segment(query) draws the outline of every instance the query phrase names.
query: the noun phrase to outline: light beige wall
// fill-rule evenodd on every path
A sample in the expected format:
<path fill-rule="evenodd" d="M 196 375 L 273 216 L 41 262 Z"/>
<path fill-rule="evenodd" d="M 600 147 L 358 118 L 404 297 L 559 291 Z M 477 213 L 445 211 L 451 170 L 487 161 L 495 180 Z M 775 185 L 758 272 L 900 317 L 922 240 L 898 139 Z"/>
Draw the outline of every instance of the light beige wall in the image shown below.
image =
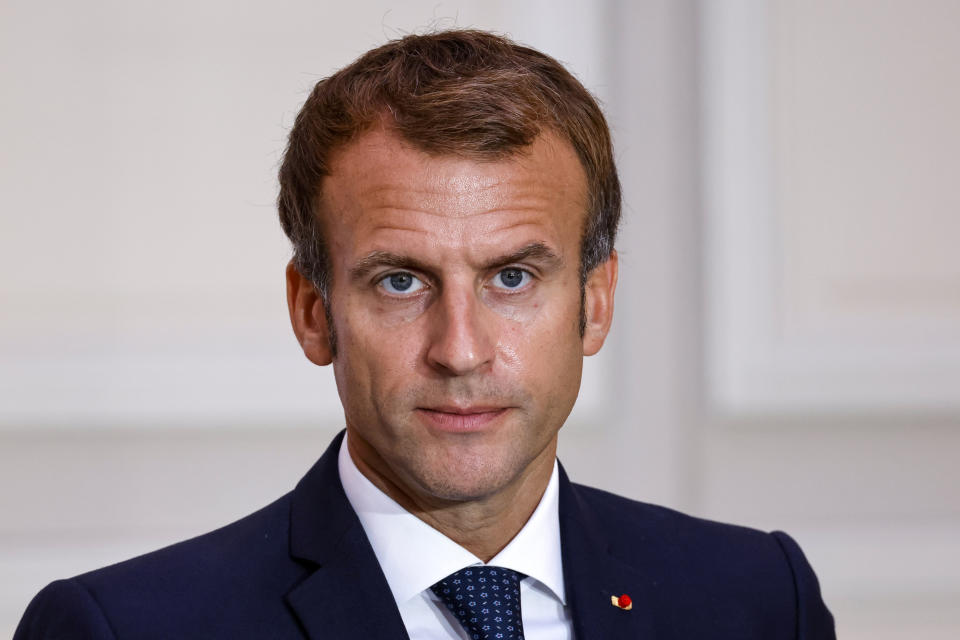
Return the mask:
<path fill-rule="evenodd" d="M 959 132 L 955 118 L 960 72 L 960 47 L 953 35 L 960 24 L 960 5 L 950 2 L 777 0 L 769 2 L 704 2 L 700 4 L 702 123 L 705 379 L 706 412 L 697 427 L 698 511 L 767 528 L 784 527 L 799 538 L 818 572 L 844 638 L 949 638 L 960 634 L 960 497 L 956 462 L 960 444 L 960 325 L 956 324 L 960 263 L 952 242 L 956 221 L 955 158 Z"/>
<path fill-rule="evenodd" d="M 843 56 L 846 28 L 864 64 L 897 62 L 863 54 L 878 15 L 863 3 L 713 2 L 646 0 L 632 3 L 532 2 L 518 8 L 503 2 L 312 3 L 85 3 L 83 7 L 9 3 L 0 6 L 0 164 L 0 570 L 0 635 L 11 631 L 32 593 L 49 581 L 134 555 L 238 518 L 290 489 L 341 424 L 329 375 L 305 362 L 288 330 L 281 283 L 287 248 L 274 214 L 275 169 L 291 119 L 312 83 L 379 41 L 433 21 L 504 30 L 567 61 L 606 103 L 616 141 L 627 205 L 620 245 L 622 274 L 613 334 L 602 356 L 588 361 L 583 401 L 562 434 L 561 457 L 575 479 L 697 514 L 795 534 L 817 570 L 843 638 L 950 638 L 960 636 L 957 471 L 960 420 L 950 407 L 842 408 L 817 404 L 837 391 L 827 387 L 806 409 L 787 403 L 759 413 L 724 403 L 711 372 L 719 340 L 713 248 L 742 246 L 717 230 L 711 183 L 716 84 L 727 78 L 712 56 L 731 55 L 721 35 L 768 38 L 767 73 L 731 99 L 750 102 L 758 87 L 775 87 L 784 27 L 802 39 L 829 25 L 834 56 Z M 920 5 L 935 9 L 941 25 L 956 18 L 946 3 L 886 2 L 882 19 L 923 28 Z M 747 386 L 737 398 L 769 400 L 770 389 Z M 960 59 L 956 44 L 944 42 L 943 65 Z M 936 217 L 926 216 L 924 232 L 937 239 Z M 749 289 L 742 309 L 763 308 Z M 827 63 L 822 78 L 846 87 Z M 847 21 L 828 20 L 832 11 L 846 11 Z M 909 215 L 897 223 L 913 233 Z"/>
<path fill-rule="evenodd" d="M 564 59 L 601 97 L 608 88 L 604 49 L 607 14 L 586 3 L 460 1 L 280 2 L 181 1 L 158 3 L 101 0 L 85 3 L 0 3 L 0 347 L 0 636 L 9 636 L 32 594 L 49 581 L 120 560 L 231 521 L 289 491 L 343 424 L 331 373 L 308 364 L 293 338 L 287 317 L 283 273 L 290 251 L 275 216 L 276 170 L 293 118 L 314 83 L 377 44 L 410 31 L 449 26 L 486 28 L 506 33 Z M 582 425 L 611 403 L 603 382 L 610 367 L 605 356 L 591 361 L 583 400 L 573 421 Z"/>

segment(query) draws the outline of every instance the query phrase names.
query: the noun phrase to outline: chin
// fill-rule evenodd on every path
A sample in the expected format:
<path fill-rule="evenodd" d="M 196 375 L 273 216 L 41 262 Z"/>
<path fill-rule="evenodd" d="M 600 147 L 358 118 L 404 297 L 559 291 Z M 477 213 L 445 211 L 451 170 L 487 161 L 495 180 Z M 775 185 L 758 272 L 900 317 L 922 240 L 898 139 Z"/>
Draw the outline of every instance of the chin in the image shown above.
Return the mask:
<path fill-rule="evenodd" d="M 494 458 L 495 464 L 488 463 L 486 455 L 473 458 L 466 456 L 454 457 L 446 464 L 423 469 L 419 475 L 421 483 L 430 494 L 440 499 L 459 502 L 482 500 L 500 492 L 522 475 L 528 465 L 517 459 L 507 459 L 502 455 Z"/>
<path fill-rule="evenodd" d="M 503 487 L 495 483 L 440 483 L 428 486 L 428 489 L 434 497 L 444 501 L 455 502 L 475 502 L 482 501 L 493 495 L 497 494 Z"/>

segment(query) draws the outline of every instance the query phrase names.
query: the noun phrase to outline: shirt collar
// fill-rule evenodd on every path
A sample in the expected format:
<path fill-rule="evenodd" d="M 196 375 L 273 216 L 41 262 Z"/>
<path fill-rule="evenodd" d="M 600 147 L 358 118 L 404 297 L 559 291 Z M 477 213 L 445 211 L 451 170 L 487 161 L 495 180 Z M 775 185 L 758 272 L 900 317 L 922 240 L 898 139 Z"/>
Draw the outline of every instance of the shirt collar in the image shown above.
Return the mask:
<path fill-rule="evenodd" d="M 357 514 L 397 603 L 407 602 L 446 576 L 467 566 L 483 564 L 481 560 L 455 542 L 404 509 L 367 479 L 357 468 L 349 454 L 346 435 L 341 445 L 338 458 L 339 475 L 348 500 Z M 559 485 L 557 461 L 554 465 L 546 490 L 537 507 L 522 529 L 489 563 L 522 573 L 544 584 L 562 604 L 566 604 L 561 555 L 558 507 Z"/>

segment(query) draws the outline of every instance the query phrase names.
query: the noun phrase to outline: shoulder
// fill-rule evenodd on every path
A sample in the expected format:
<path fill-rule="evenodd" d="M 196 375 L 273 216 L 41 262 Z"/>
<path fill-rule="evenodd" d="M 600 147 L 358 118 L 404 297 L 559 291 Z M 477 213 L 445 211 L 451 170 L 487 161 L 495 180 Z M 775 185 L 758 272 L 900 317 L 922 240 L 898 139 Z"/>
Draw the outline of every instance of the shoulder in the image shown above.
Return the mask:
<path fill-rule="evenodd" d="M 736 635 L 749 628 L 763 629 L 763 637 L 834 638 L 833 618 L 823 602 L 816 576 L 797 543 L 783 531 L 766 532 L 756 529 L 699 518 L 664 507 L 632 500 L 590 487 L 571 484 L 571 499 L 577 503 L 578 513 L 607 545 L 609 554 L 649 580 L 652 595 L 663 610 L 671 610 L 684 625 L 714 625 L 718 637 L 725 637 L 717 626 L 729 625 L 731 634 Z"/>
<path fill-rule="evenodd" d="M 699 518 L 665 507 L 633 500 L 587 486 L 571 484 L 571 497 L 576 502 L 578 515 L 609 544 L 609 553 L 627 563 L 648 566 L 653 562 L 671 565 L 673 572 L 687 570 L 695 574 L 715 573 L 728 569 L 742 574 L 749 571 L 755 578 L 761 573 L 783 573 L 788 570 L 782 548 L 777 536 L 756 529 Z"/>
<path fill-rule="evenodd" d="M 718 548 L 730 551 L 742 546 L 750 547 L 755 553 L 757 544 L 774 552 L 778 546 L 770 534 L 752 528 L 720 522 L 693 516 L 666 507 L 634 500 L 605 491 L 579 484 L 571 484 L 571 493 L 578 502 L 583 514 L 607 531 L 629 532 L 632 537 L 639 536 L 650 543 L 664 544 L 674 548 Z M 635 546 L 634 541 L 626 545 L 618 544 L 619 537 L 613 536 L 612 545 L 627 550 Z"/>
<path fill-rule="evenodd" d="M 290 499 L 288 495 L 235 522 L 205 534 L 120 563 L 79 576 L 75 579 L 95 590 L 111 588 L 169 590 L 172 585 L 193 591 L 220 586 L 233 580 L 256 575 L 275 570 L 279 559 L 288 558 L 289 507 Z"/>
<path fill-rule="evenodd" d="M 633 500 L 594 488 L 573 484 L 571 490 L 579 504 L 581 517 L 588 519 L 597 530 L 607 532 L 610 553 L 628 562 L 636 558 L 649 567 L 647 555 L 653 551 L 665 562 L 669 561 L 675 571 L 689 568 L 697 574 L 714 574 L 728 572 L 750 576 L 754 579 L 765 576 L 775 583 L 783 583 L 782 578 L 791 578 L 793 566 L 807 564 L 799 547 L 787 534 L 778 531 L 770 533 L 752 528 L 696 517 L 665 507 Z"/>
<path fill-rule="evenodd" d="M 221 629 L 225 625 L 247 630 L 234 637 L 249 637 L 264 620 L 285 620 L 283 596 L 306 570 L 289 556 L 289 499 L 287 495 L 257 512 L 217 530 L 132 559 L 68 579 L 54 582 L 38 594 L 27 609 L 17 633 L 16 639 L 58 637 L 70 638 L 153 637 L 174 637 L 193 636 L 209 627 Z"/>
<path fill-rule="evenodd" d="M 82 637 L 104 639 L 116 637 L 100 606 L 87 588 L 75 580 L 59 580 L 47 586 L 31 601 L 15 634 L 14 640 L 22 640 L 46 638 L 75 638 Z"/>

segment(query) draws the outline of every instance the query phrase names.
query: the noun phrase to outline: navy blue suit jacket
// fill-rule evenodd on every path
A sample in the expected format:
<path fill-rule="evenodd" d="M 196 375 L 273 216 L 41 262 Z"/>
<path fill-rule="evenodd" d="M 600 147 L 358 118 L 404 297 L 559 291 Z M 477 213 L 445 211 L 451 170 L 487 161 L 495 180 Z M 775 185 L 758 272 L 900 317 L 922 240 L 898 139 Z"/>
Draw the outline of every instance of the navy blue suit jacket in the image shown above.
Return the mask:
<path fill-rule="evenodd" d="M 210 533 L 131 560 L 49 585 L 31 601 L 14 639 L 120 639 L 245 638 L 393 640 L 407 638 L 398 609 L 360 523 L 345 496 L 338 476 L 337 457 L 341 434 L 291 493 L 244 519 Z M 816 577 L 796 543 L 784 533 L 770 533 L 702 520 L 571 483 L 561 468 L 559 508 L 565 582 L 578 640 L 645 639 L 834 639 L 833 619 L 822 601 Z M 611 605 L 611 595 L 629 594 L 635 604 L 630 612 Z"/>

